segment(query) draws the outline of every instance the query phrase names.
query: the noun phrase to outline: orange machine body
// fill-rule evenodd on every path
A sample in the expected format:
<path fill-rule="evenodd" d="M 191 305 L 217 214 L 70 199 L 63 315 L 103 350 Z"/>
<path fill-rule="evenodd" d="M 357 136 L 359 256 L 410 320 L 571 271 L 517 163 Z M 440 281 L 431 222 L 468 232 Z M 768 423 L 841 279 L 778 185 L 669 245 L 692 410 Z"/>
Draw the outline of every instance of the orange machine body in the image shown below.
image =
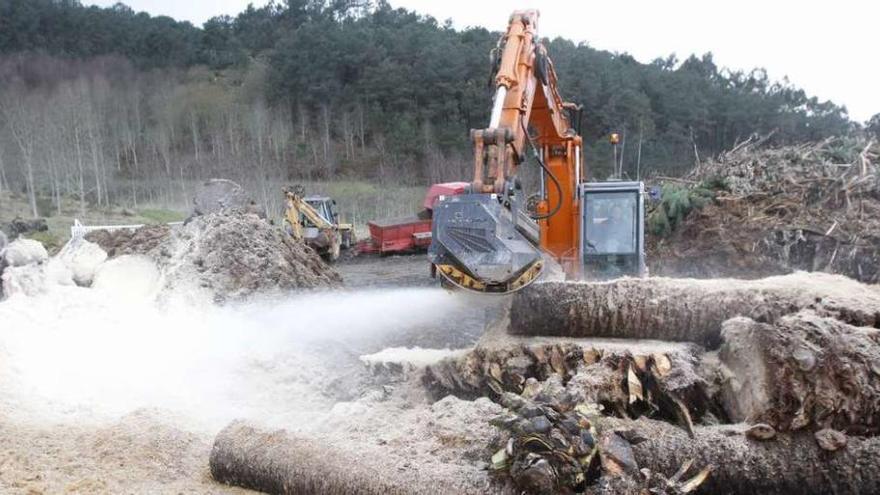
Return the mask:
<path fill-rule="evenodd" d="M 640 182 L 609 181 L 589 182 L 583 160 L 582 139 L 578 131 L 581 107 L 563 101 L 559 93 L 556 72 L 543 44 L 537 39 L 538 11 L 524 10 L 512 14 L 507 30 L 492 52 L 494 95 L 488 128 L 470 130 L 474 148 L 474 177 L 466 193 L 438 201 L 432 225 L 432 240 L 428 250 L 428 260 L 447 286 L 487 293 L 507 293 L 522 289 L 540 278 L 549 258 L 555 259 L 569 279 L 641 276 L 647 273 L 644 261 L 644 184 Z M 532 152 L 541 172 L 541 192 L 532 208 L 525 208 L 525 194 L 517 174 L 518 167 L 526 161 L 526 151 Z"/>
<path fill-rule="evenodd" d="M 536 39 L 539 14 L 536 10 L 516 11 L 511 17 L 508 29 L 495 50 L 497 72 L 495 76 L 496 94 L 489 128 L 470 132 L 474 142 L 475 173 L 473 184 L 474 192 L 502 194 L 507 179 L 516 175 L 516 168 L 523 160 L 530 141 L 537 149 L 547 171 L 555 177 L 560 187 L 547 186 L 538 205 L 539 224 L 540 232 L 539 248 L 555 257 L 570 278 L 577 278 L 580 274 L 579 250 L 580 236 L 580 213 L 577 185 L 586 179 L 583 165 L 582 140 L 575 131 L 566 113 L 577 108 L 574 104 L 564 102 L 558 91 L 555 69 L 542 44 Z"/>

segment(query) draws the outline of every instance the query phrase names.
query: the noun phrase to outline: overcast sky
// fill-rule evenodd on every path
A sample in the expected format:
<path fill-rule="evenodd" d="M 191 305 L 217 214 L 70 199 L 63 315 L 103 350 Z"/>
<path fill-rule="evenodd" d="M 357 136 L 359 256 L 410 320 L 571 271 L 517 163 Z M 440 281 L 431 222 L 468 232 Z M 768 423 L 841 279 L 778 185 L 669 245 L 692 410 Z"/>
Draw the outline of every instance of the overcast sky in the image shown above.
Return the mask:
<path fill-rule="evenodd" d="M 810 94 L 845 105 L 855 120 L 864 121 L 880 111 L 880 70 L 876 21 L 880 18 L 880 3 L 875 0 L 844 0 L 811 2 L 784 0 L 729 0 L 725 3 L 703 0 L 543 1 L 469 0 L 390 0 L 391 4 L 434 16 L 439 20 L 452 19 L 455 27 L 483 26 L 493 30 L 503 30 L 512 10 L 534 6 L 541 10 L 540 35 L 550 37 L 559 36 L 588 43 L 594 48 L 631 54 L 644 63 L 674 53 L 681 59 L 692 53 L 712 52 L 718 65 L 737 69 L 766 68 L 771 78 L 777 80 L 785 76 Z M 129 0 L 125 2 L 135 9 L 201 24 L 214 15 L 239 13 L 250 0 Z M 106 6 L 114 4 L 117 0 L 94 0 L 84 2 Z M 264 5 L 266 0 L 253 0 L 254 5 Z"/>

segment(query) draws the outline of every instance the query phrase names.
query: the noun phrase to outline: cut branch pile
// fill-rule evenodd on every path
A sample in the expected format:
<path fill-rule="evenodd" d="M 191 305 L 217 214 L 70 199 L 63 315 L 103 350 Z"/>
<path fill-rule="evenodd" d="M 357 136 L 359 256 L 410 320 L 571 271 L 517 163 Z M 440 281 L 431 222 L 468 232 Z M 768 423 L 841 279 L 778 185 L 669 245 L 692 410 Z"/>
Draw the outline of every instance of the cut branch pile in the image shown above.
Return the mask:
<path fill-rule="evenodd" d="M 630 445 L 625 438 L 609 434 L 599 438 L 592 421 L 602 422 L 603 418 L 587 407 L 581 406 L 572 410 L 562 410 L 558 407 L 538 404 L 514 394 L 506 393 L 500 400 L 508 409 L 507 414 L 492 419 L 492 423 L 511 435 L 492 457 L 492 471 L 501 482 L 513 485 L 515 493 L 565 493 L 582 492 L 600 476 L 625 478 L 630 488 L 637 486 L 653 489 L 652 493 L 690 493 L 706 480 L 709 472 L 708 467 L 689 479 L 682 479 L 692 463 L 685 464 L 669 477 L 659 472 L 640 483 L 635 481 L 640 473 Z"/>
<path fill-rule="evenodd" d="M 754 137 L 715 159 L 702 163 L 687 178 L 685 183 L 693 187 L 703 184 L 723 184 L 725 190 L 719 193 L 714 203 L 690 214 L 671 237 L 649 241 L 649 260 L 653 274 L 682 275 L 703 277 L 742 276 L 753 278 L 795 270 L 822 271 L 843 274 L 864 282 L 880 282 L 880 144 L 873 140 L 865 141 L 837 138 L 795 146 L 772 148 L 764 147 L 766 140 Z"/>
<path fill-rule="evenodd" d="M 559 411 L 569 411 L 590 403 L 610 414 L 626 418 L 645 416 L 663 418 L 676 423 L 686 430 L 692 429 L 694 420 L 700 418 L 706 413 L 721 414 L 706 394 L 706 382 L 695 372 L 697 347 L 683 346 L 677 351 L 637 353 L 607 349 L 574 343 L 516 345 L 494 348 L 479 347 L 462 357 L 446 359 L 426 369 L 424 379 L 425 386 L 437 397 L 451 394 L 464 398 L 487 396 L 514 404 L 510 397 L 517 397 L 540 404 L 549 405 Z"/>
<path fill-rule="evenodd" d="M 880 185 L 880 147 L 875 140 L 855 141 L 842 138 L 829 138 L 817 143 L 809 143 L 778 148 L 763 147 L 769 136 L 762 138 L 753 136 L 713 160 L 703 162 L 687 176 L 688 180 L 699 181 L 723 179 L 732 196 L 781 195 L 800 199 L 805 204 L 819 204 L 832 209 L 852 206 L 854 201 L 862 196 L 877 196 Z"/>

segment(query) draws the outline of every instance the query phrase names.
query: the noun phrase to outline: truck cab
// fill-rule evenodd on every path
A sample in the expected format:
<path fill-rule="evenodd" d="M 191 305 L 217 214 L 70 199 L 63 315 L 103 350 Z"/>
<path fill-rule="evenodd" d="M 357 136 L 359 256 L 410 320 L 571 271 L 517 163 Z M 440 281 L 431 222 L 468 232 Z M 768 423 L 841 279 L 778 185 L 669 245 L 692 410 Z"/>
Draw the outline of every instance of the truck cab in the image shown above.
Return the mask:
<path fill-rule="evenodd" d="M 627 276 L 643 276 L 647 274 L 644 245 L 644 202 L 645 188 L 642 182 L 609 181 L 581 183 L 578 188 L 580 199 L 582 225 L 580 239 L 580 247 L 583 278 L 587 280 L 604 280 Z"/>

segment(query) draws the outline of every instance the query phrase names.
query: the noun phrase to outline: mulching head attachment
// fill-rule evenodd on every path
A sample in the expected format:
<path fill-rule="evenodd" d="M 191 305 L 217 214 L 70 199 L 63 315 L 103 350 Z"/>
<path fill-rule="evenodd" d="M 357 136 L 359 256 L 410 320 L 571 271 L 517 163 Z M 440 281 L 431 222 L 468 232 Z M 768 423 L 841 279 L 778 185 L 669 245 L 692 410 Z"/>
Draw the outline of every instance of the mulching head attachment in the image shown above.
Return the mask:
<path fill-rule="evenodd" d="M 518 231 L 509 210 L 502 206 L 495 194 L 466 194 L 443 199 L 435 206 L 432 227 L 432 242 L 428 252 L 429 258 L 447 283 L 462 289 L 485 293 L 508 293 L 521 289 L 537 279 L 544 266 L 541 252 Z"/>

